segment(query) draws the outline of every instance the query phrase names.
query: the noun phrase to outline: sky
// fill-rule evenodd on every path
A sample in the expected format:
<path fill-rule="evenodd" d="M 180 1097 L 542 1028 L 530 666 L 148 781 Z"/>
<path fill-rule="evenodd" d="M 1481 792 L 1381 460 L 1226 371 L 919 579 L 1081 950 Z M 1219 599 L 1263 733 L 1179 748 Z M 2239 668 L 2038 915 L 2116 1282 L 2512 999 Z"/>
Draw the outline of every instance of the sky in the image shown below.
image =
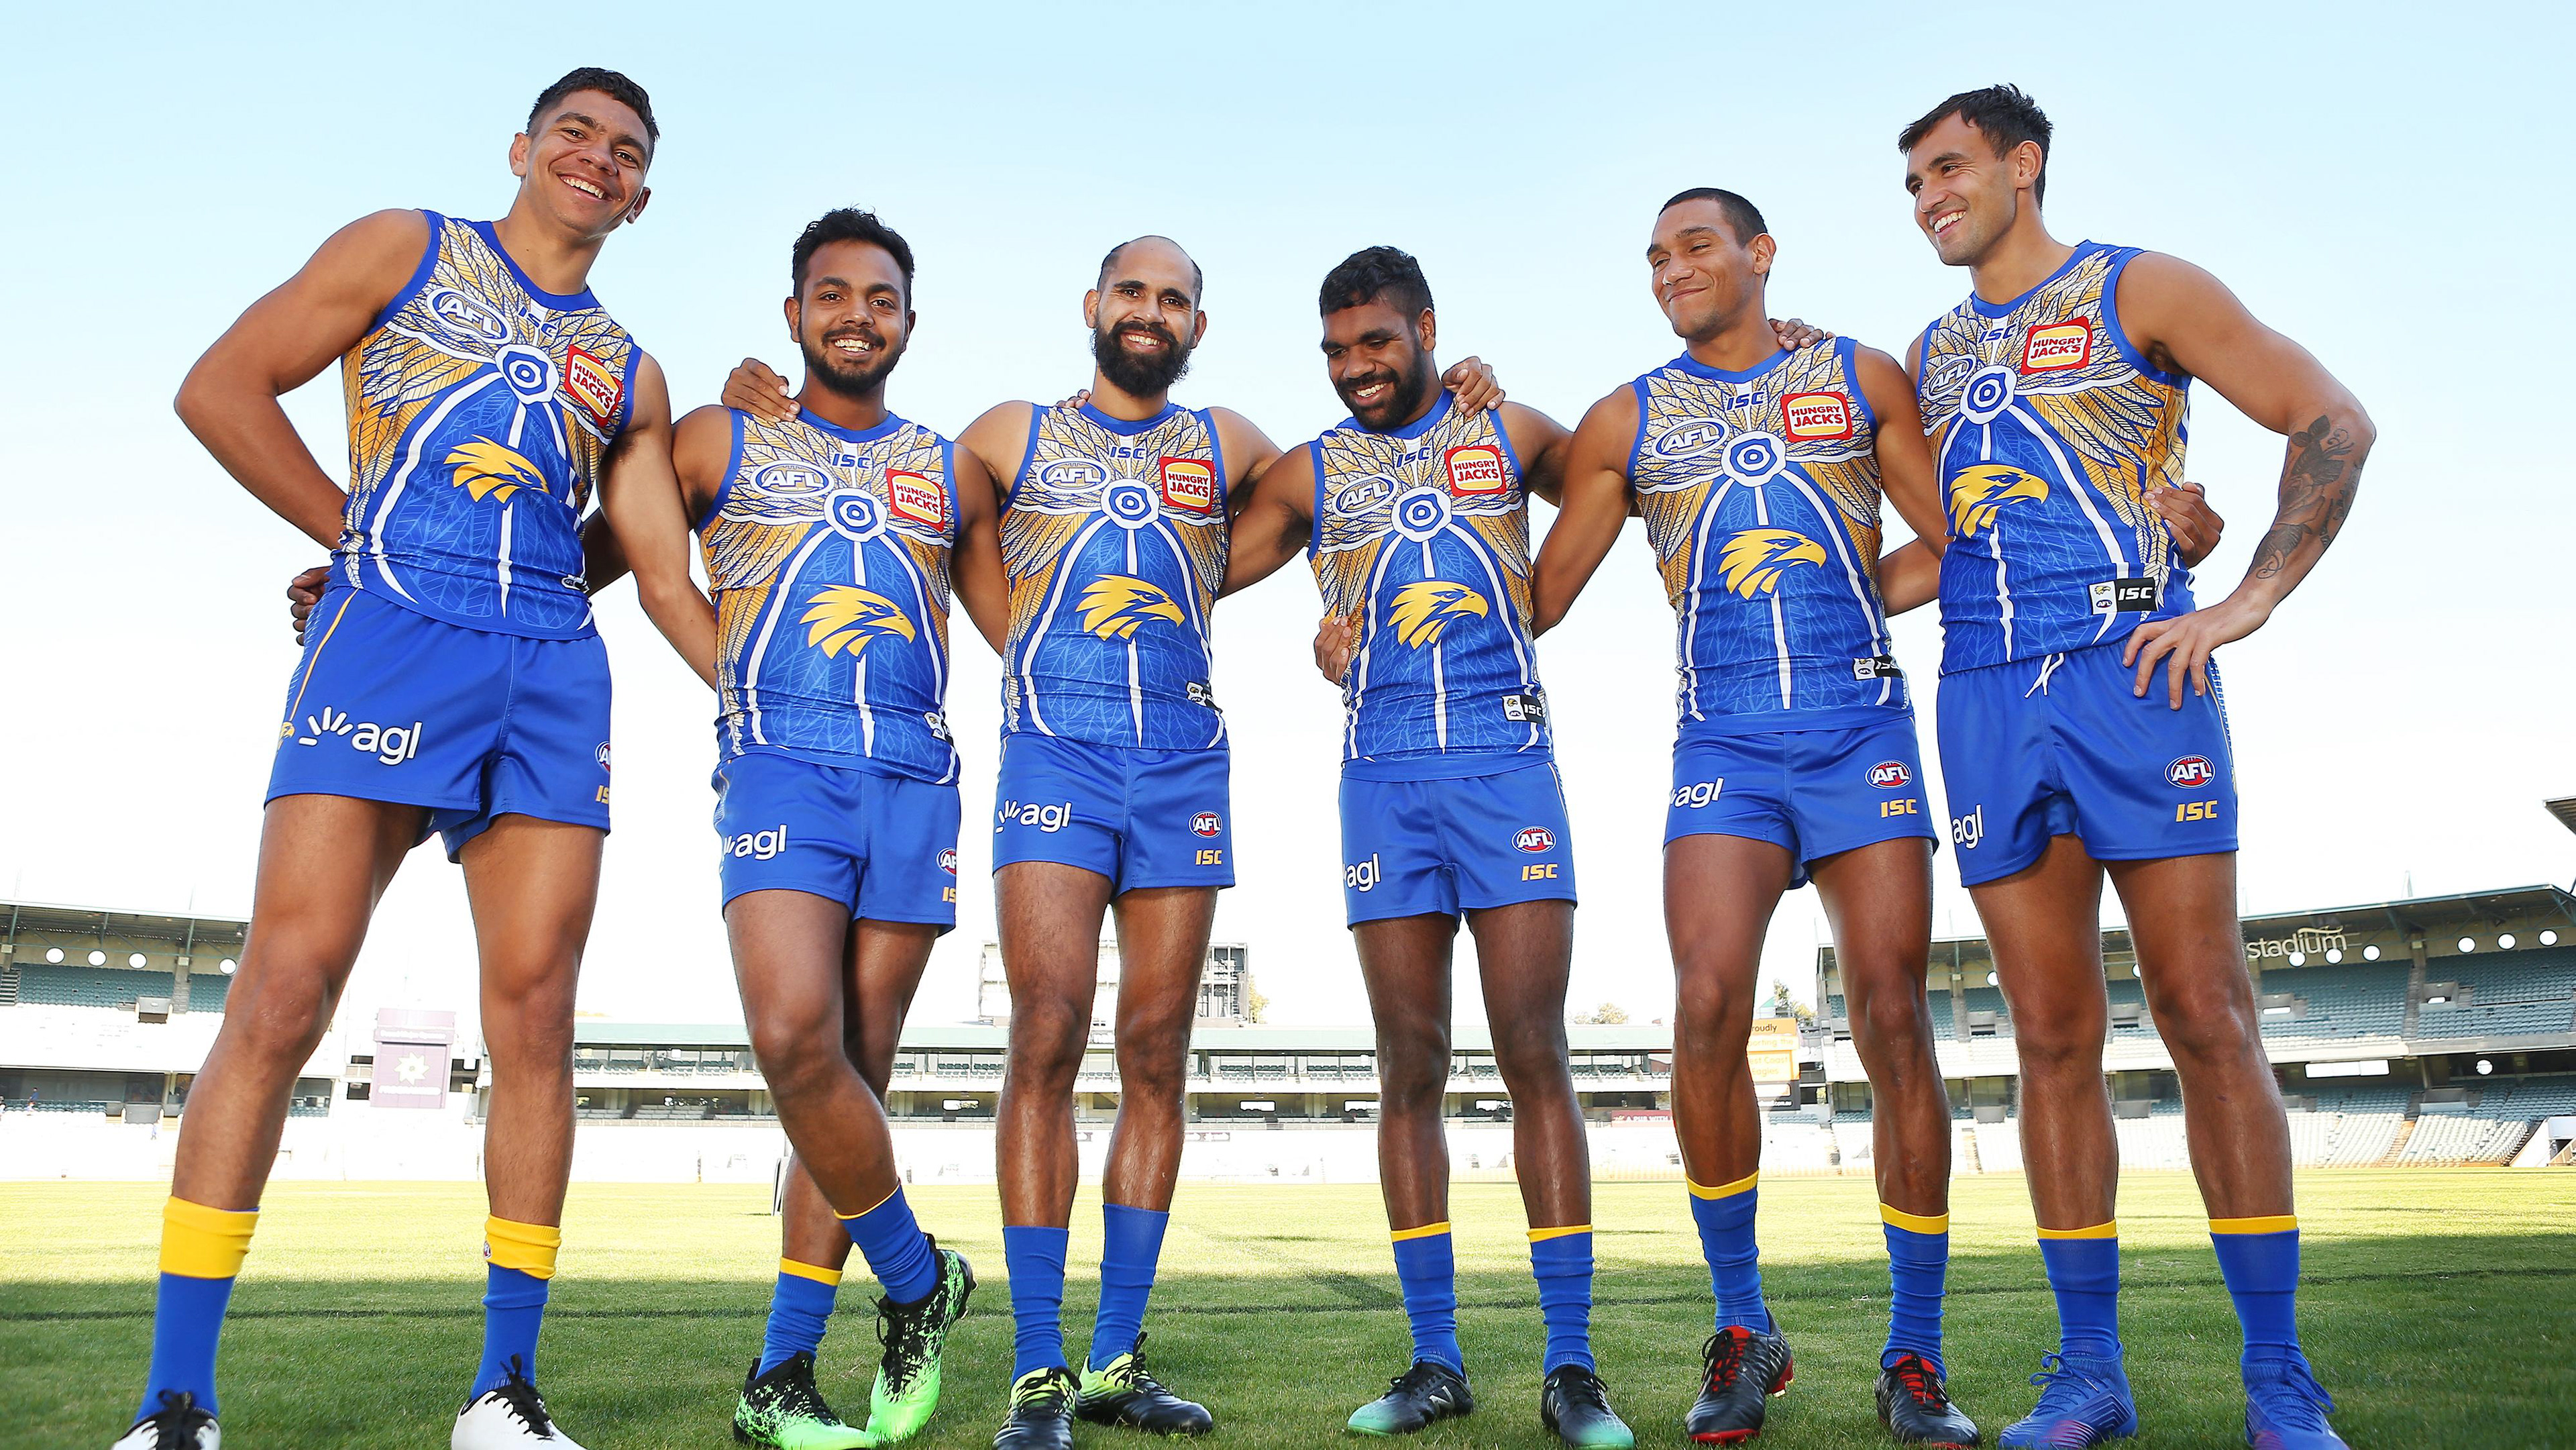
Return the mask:
<path fill-rule="evenodd" d="M 2144 7 L 1101 6 L 611 10 L 59 7 L 15 18 L 0 77 L 12 173 L 0 230 L 0 652 L 18 681 L 0 718 L 0 885 L 19 898 L 141 910 L 246 911 L 276 714 L 295 658 L 281 587 L 318 552 L 238 489 L 177 423 L 168 400 L 202 348 L 340 224 L 386 206 L 488 218 L 509 205 L 506 147 L 539 89 L 576 64 L 620 68 L 650 89 L 663 131 L 648 214 L 605 248 L 592 287 L 665 369 L 680 409 L 711 401 L 736 358 L 795 361 L 779 312 L 795 232 L 828 207 L 872 206 L 916 246 L 918 329 L 889 393 L 896 411 L 952 433 L 998 400 L 1059 398 L 1088 380 L 1081 297 L 1107 247 L 1140 232 L 1173 235 L 1204 265 L 1210 328 L 1180 400 L 1237 408 L 1285 445 L 1339 418 L 1316 351 L 1315 284 L 1349 250 L 1390 242 L 1420 257 L 1438 300 L 1444 360 L 1482 355 L 1514 396 L 1571 426 L 1593 400 L 1676 353 L 1640 259 L 1657 204 L 1684 186 L 1724 185 L 1760 205 L 1779 244 L 1771 304 L 1892 352 L 1967 291 L 1911 224 L 1894 134 L 1947 93 L 2011 79 L 2056 121 L 2046 214 L 2054 233 L 2168 250 L 2209 268 L 2363 398 L 2380 436 L 2343 539 L 2262 632 L 2222 652 L 2242 792 L 2241 902 L 2247 914 L 2576 878 L 2576 843 L 2538 804 L 2572 792 L 2568 468 L 2554 443 L 2547 352 L 2570 334 L 2562 60 L 2576 26 L 2558 7 L 2281 9 L 2238 3 Z M 1339 898 L 1335 691 L 1312 671 L 1313 582 L 1292 568 L 1218 609 L 1216 685 L 1234 734 L 1238 885 L 1219 907 L 1217 937 L 1244 942 L 1276 1023 L 1357 1024 L 1365 1014 Z M 1571 1005 L 1616 1001 L 1641 1022 L 1671 1008 L 1658 861 L 1673 728 L 1671 619 L 1634 523 L 1566 624 L 1542 643 L 1582 887 Z M 616 822 L 579 999 L 582 1011 L 646 1021 L 739 1021 L 719 920 L 711 832 L 712 704 L 618 585 L 598 610 L 615 669 Z M 459 876 L 432 847 L 414 853 L 384 901 L 347 1004 L 473 1008 L 473 951 Z M 990 935 L 989 832 L 998 665 L 962 627 L 950 711 L 965 751 L 960 927 L 937 947 L 915 1020 L 970 1017 L 979 944 Z M 2271 512 L 2282 442 L 2195 388 L 2189 469 L 2230 523 L 2201 587 L 2213 599 L 2239 578 Z M 1824 919 L 1811 889 L 1775 917 L 1762 972 L 1809 996 Z M 286 400 L 325 468 L 346 469 L 336 370 Z M 1897 655 L 1928 685 L 1940 645 L 1929 609 L 1896 622 Z M 1937 932 L 1977 930 L 1947 848 L 1935 865 Z M 1463 947 L 1459 1016 L 1482 1013 Z"/>

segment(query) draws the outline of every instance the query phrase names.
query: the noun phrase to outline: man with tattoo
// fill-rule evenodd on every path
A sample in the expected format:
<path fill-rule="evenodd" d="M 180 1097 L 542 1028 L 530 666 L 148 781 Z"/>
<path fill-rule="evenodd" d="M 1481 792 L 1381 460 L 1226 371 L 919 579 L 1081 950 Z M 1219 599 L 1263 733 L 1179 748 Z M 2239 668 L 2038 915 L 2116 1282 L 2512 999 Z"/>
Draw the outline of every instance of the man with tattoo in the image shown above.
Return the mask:
<path fill-rule="evenodd" d="M 2003 1446 L 2084 1447 L 2137 1429 L 2117 1332 L 2116 1141 L 2102 1066 L 2108 1004 L 2099 952 L 2099 897 L 2106 873 L 2126 908 L 2147 1003 L 2182 1085 L 2188 1140 L 2220 1267 L 2243 1327 L 2247 1441 L 2258 1450 L 2343 1450 L 2325 1415 L 2333 1406 L 2300 1352 L 2293 1315 L 2299 1256 L 2287 1128 L 2242 959 L 2235 896 L 2236 800 L 2231 753 L 2213 651 L 2256 630 L 2327 549 L 2347 512 L 2375 431 L 2356 399 L 2305 350 L 2263 325 L 2214 277 L 2169 255 L 2051 237 L 2039 211 L 2051 125 L 2030 98 L 2009 85 L 1951 96 L 1900 134 L 1916 221 L 1944 263 L 1972 269 L 1972 295 L 1929 327 L 1908 354 L 1950 519 L 1939 590 L 1946 639 L 1937 714 L 1953 844 L 1990 942 L 2016 1033 L 2022 1084 L 2021 1134 L 2044 1260 L 2061 1319 L 2061 1351 L 2044 1359 L 2037 1408 L 2001 1434 Z M 2194 376 L 2289 443 L 2276 516 L 2244 581 L 2218 602 L 2197 607 L 2171 535 L 2144 495 L 2182 476 L 2187 388 Z"/>

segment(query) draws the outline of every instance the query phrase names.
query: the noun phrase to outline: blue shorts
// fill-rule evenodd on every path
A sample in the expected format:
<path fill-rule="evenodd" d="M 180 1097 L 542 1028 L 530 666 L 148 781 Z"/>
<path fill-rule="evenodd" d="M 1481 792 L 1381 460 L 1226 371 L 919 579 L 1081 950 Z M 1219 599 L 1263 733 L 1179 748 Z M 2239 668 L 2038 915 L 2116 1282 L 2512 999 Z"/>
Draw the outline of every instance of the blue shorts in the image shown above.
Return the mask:
<path fill-rule="evenodd" d="M 2134 695 L 2135 668 L 2121 663 L 2122 646 L 2117 643 L 1945 675 L 1940 681 L 1937 723 L 1953 839 L 1964 885 L 1998 880 L 2035 864 L 2053 835 L 2075 834 L 2096 861 L 2158 859 L 2235 851 L 2238 808 L 2230 742 L 2216 664 L 2210 664 L 2210 695 L 2185 694 L 2181 710 L 2170 708 L 2161 667 L 2144 698 Z"/>
<path fill-rule="evenodd" d="M 1806 884 L 1808 863 L 1862 846 L 1904 838 L 1938 839 L 1929 818 L 1912 716 L 1899 713 L 1882 722 L 1850 727 L 1739 734 L 1685 731 L 1675 743 L 1665 842 L 1693 835 L 1728 835 L 1773 843 L 1787 849 L 1793 862 L 1792 887 Z"/>
<path fill-rule="evenodd" d="M 1229 784 L 1230 752 L 1224 748 L 1172 751 L 1094 745 L 1026 731 L 1005 733 L 997 776 L 993 867 L 1028 862 L 1053 862 L 1095 872 L 1111 881 L 1113 895 L 1138 888 L 1233 886 Z"/>
<path fill-rule="evenodd" d="M 428 808 L 425 830 L 442 833 L 451 860 L 500 815 L 512 813 L 603 830 L 609 828 L 610 676 L 605 644 L 597 637 L 545 640 L 482 631 L 430 618 L 372 592 L 332 587 L 310 617 L 305 654 L 291 678 L 266 800 L 297 794 L 325 794 Z"/>
<path fill-rule="evenodd" d="M 1535 900 L 1577 899 L 1568 819 L 1559 777 L 1552 760 L 1482 776 L 1404 781 L 1373 780 L 1344 775 L 1340 789 L 1347 923 L 1426 914 L 1451 914 Z"/>
<path fill-rule="evenodd" d="M 854 919 L 932 924 L 943 933 L 955 927 L 958 836 L 962 810 L 958 788 L 901 775 L 820 764 L 782 754 L 757 751 L 726 760 L 713 774 L 723 904 L 749 892 L 778 889 L 801 891 L 842 904 Z"/>

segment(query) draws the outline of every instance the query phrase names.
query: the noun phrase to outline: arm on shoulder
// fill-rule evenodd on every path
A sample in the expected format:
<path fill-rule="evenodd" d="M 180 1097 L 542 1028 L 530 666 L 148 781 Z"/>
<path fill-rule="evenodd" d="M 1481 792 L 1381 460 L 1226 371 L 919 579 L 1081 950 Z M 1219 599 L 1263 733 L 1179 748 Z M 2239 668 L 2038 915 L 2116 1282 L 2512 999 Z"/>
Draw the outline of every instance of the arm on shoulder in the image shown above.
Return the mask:
<path fill-rule="evenodd" d="M 1017 399 L 992 406 L 974 420 L 956 437 L 961 452 L 971 452 L 982 465 L 997 501 L 1005 502 L 1028 451 L 1041 405 Z"/>
<path fill-rule="evenodd" d="M 1233 516 L 1227 575 L 1221 594 L 1230 595 L 1274 573 L 1304 548 L 1313 534 L 1314 482 L 1310 448 L 1302 443 L 1276 455 L 1253 482 L 1241 491 L 1245 497 Z"/>
<path fill-rule="evenodd" d="M 954 450 L 954 484 L 960 506 L 952 569 L 955 596 L 979 633 L 999 657 L 1006 652 L 1009 623 L 1008 583 L 998 540 L 999 488 L 982 459 L 961 443 Z"/>
<path fill-rule="evenodd" d="M 1562 460 L 1557 514 L 1533 563 L 1533 633 L 1542 633 L 1560 623 L 1617 538 L 1635 503 L 1629 464 L 1640 420 L 1635 392 L 1624 385 L 1594 403 L 1557 451 Z"/>
<path fill-rule="evenodd" d="M 1890 355 L 1864 346 L 1855 349 L 1856 381 L 1876 420 L 1875 449 L 1884 497 L 1910 527 L 1927 552 L 1937 559 L 1947 547 L 1947 517 L 1910 375 Z"/>
<path fill-rule="evenodd" d="M 1249 488 L 1280 454 L 1281 450 L 1267 435 L 1247 418 L 1231 409 L 1213 407 L 1207 410 L 1216 432 L 1231 477 L 1222 482 L 1230 500 L 1237 490 Z"/>
<path fill-rule="evenodd" d="M 1505 401 L 1496 408 L 1498 425 L 1503 428 L 1521 465 L 1523 487 L 1553 505 L 1560 505 L 1566 466 L 1566 449 L 1573 435 L 1560 424 L 1527 404 Z"/>

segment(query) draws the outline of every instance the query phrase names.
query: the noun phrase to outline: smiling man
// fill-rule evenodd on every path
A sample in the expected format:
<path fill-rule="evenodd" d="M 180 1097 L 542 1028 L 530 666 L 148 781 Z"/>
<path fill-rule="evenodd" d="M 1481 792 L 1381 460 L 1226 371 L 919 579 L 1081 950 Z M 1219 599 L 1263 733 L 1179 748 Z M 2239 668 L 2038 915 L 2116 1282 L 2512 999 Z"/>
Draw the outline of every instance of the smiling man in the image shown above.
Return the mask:
<path fill-rule="evenodd" d="M 140 1415 L 119 1450 L 212 1450 L 218 1442 L 213 1361 L 231 1285 L 247 1250 L 294 1080 L 325 1032 L 378 900 L 408 851 L 435 830 L 464 870 L 480 951 L 480 1026 L 493 1072 L 485 1155 L 488 1202 L 484 1353 L 452 1432 L 453 1450 L 571 1445 L 534 1388 L 537 1337 L 558 1248 L 574 1118 L 570 1063 L 574 994 L 608 820 L 609 676 L 583 580 L 582 508 L 614 455 L 670 429 L 661 373 L 585 287 L 607 236 L 643 212 L 656 131 L 647 94 L 622 74 L 585 67 L 544 89 L 508 154 L 519 187 L 505 216 L 487 224 L 418 211 L 382 211 L 343 228 L 288 282 L 253 305 L 193 367 L 177 399 L 181 418 L 252 495 L 335 555 L 302 659 L 289 683 L 267 800 L 249 940 L 219 1034 L 190 1095 L 164 1227 L 152 1363 Z M 278 403 L 337 358 L 346 379 L 351 474 L 345 488 L 319 466 Z"/>
<path fill-rule="evenodd" d="M 2299 1347 L 2294 1311 L 2299 1255 L 2286 1119 L 2263 1043 L 2236 910 L 2237 803 L 2234 764 L 2213 652 L 2257 630 L 2330 546 L 2349 511 L 2375 432 L 2357 400 L 2303 348 L 2258 322 L 2218 280 L 2187 262 L 2138 248 L 2056 241 L 2040 212 L 2052 126 L 2028 95 L 2003 85 L 1948 97 L 1899 136 L 1914 219 L 1944 264 L 1971 269 L 1972 294 L 1929 326 L 1908 354 L 1948 509 L 1940 592 L 1945 641 L 1938 715 L 1952 842 L 1993 951 L 2021 1062 L 2021 1135 L 2045 1268 L 2061 1313 L 2061 1350 L 2044 1361 L 2038 1406 L 2001 1435 L 2004 1446 L 2080 1447 L 2137 1430 L 2118 1334 L 2117 1141 L 2102 1067 L 2107 1015 L 2098 908 L 2106 874 L 2125 906 L 2149 1010 L 2179 1078 L 2190 1150 L 2220 1267 L 2242 1322 L 2247 1439 L 2259 1450 L 2341 1450 L 2325 1415 L 2332 1407 Z M 2148 489 L 2182 476 L 2188 386 L 2195 376 L 2288 443 L 2275 516 L 2244 579 L 2222 600 L 2199 607 L 2171 533 L 2144 501 Z"/>

